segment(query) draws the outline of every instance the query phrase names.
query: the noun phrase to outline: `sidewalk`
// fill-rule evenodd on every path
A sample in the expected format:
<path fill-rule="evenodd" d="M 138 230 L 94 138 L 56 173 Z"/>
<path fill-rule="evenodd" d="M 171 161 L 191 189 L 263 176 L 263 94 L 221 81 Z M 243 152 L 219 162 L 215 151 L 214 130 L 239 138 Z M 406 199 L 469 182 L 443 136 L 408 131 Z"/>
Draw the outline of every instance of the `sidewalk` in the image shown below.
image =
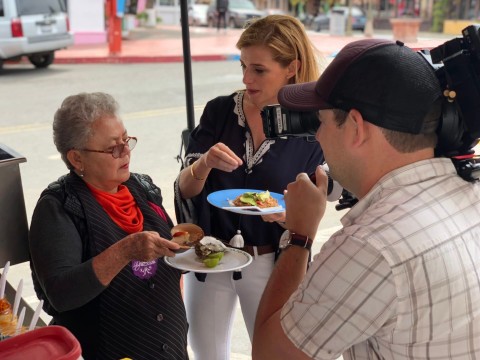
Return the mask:
<path fill-rule="evenodd" d="M 170 25 L 160 25 L 154 28 L 138 28 L 131 30 L 128 36 L 122 40 L 121 54 L 114 56 L 110 56 L 108 44 L 91 44 L 75 45 L 67 49 L 56 51 L 55 64 L 90 63 L 148 63 L 179 62 L 183 61 L 183 47 L 181 27 Z M 189 32 L 190 36 L 190 49 L 192 61 L 215 61 L 238 60 L 240 52 L 235 45 L 241 33 L 242 29 L 228 29 L 227 33 L 219 32 L 215 28 L 197 27 L 191 27 Z M 332 36 L 324 32 L 308 31 L 310 38 L 320 52 L 325 56 L 332 56 L 349 42 L 365 38 L 364 33 L 356 32 L 351 36 Z M 406 43 L 410 47 L 418 49 L 435 47 L 453 37 L 439 34 L 420 33 L 417 43 Z M 373 38 L 393 39 L 391 32 L 382 30 L 374 32 Z"/>

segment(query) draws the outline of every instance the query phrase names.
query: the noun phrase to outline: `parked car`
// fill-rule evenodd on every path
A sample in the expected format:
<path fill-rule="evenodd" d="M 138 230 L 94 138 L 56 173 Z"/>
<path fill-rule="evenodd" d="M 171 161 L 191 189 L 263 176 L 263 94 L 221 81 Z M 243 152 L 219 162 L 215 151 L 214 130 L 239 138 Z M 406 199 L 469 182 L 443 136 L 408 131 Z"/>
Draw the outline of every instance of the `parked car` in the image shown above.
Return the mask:
<path fill-rule="evenodd" d="M 330 18 L 330 13 L 326 14 L 325 13 L 321 13 L 314 17 L 311 27 L 316 31 L 319 32 L 323 30 L 329 30 Z"/>
<path fill-rule="evenodd" d="M 189 21 L 188 21 L 190 26 L 207 26 L 208 22 L 207 13 L 209 5 L 207 4 L 190 4 L 188 8 L 188 17 Z"/>
<path fill-rule="evenodd" d="M 345 21 L 347 20 L 348 8 L 347 6 L 334 6 L 330 11 L 325 14 L 319 14 L 314 18 L 312 26 L 314 30 L 319 31 L 324 30 L 328 30 L 330 26 L 330 20 L 332 12 L 342 12 L 345 16 Z M 366 23 L 366 16 L 363 10 L 356 6 L 351 6 L 351 12 L 352 30 L 357 30 L 364 31 Z"/>
<path fill-rule="evenodd" d="M 253 3 L 249 0 L 229 0 L 229 8 L 226 14 L 227 26 L 233 28 L 243 28 L 248 20 L 255 18 L 266 16 L 264 12 L 257 9 Z M 208 24 L 209 27 L 217 27 L 217 21 L 216 0 L 212 0 L 209 7 L 207 12 Z"/>
<path fill-rule="evenodd" d="M 73 45 L 74 41 L 73 35 L 69 31 L 69 23 L 67 14 L 66 5 L 64 0 L 0 0 L 0 69 L 5 60 L 18 60 L 23 56 L 27 56 L 30 62 L 37 68 L 44 68 L 49 66 L 54 60 L 54 55 L 55 51 Z"/>

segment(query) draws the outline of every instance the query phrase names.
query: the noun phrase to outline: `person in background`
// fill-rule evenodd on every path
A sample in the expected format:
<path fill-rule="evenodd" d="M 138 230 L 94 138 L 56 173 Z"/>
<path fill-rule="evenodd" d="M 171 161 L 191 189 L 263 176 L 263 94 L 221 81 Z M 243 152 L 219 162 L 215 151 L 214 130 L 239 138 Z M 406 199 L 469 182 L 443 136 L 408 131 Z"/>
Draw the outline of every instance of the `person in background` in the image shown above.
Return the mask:
<path fill-rule="evenodd" d="M 323 159 L 322 151 L 314 141 L 308 141 L 304 138 L 266 140 L 262 125 L 261 110 L 265 105 L 278 103 L 277 93 L 283 85 L 316 80 L 319 73 L 319 64 L 315 49 L 309 40 L 301 23 L 293 17 L 281 15 L 271 15 L 253 22 L 243 31 L 236 45 L 241 52 L 240 60 L 245 88 L 226 96 L 220 96 L 208 102 L 198 125 L 191 133 L 185 159 L 185 166 L 175 183 L 177 222 L 193 222 L 199 225 L 205 233 L 227 243 L 232 239 L 239 246 L 254 257 L 253 263 L 240 272 L 202 274 L 188 273 L 185 277 L 185 299 L 189 324 L 189 343 L 197 360 L 229 360 L 231 335 L 237 301 L 239 300 L 250 339 L 253 335 L 253 327 L 258 304 L 267 280 L 273 268 L 279 238 L 283 231 L 281 224 L 285 213 L 272 215 L 264 220 L 259 216 L 249 216 L 236 214 L 210 206 L 206 198 L 212 192 L 227 189 L 258 189 L 281 193 L 299 172 L 312 172 Z"/>
<path fill-rule="evenodd" d="M 220 31 L 221 27 L 221 23 L 223 23 L 223 28 L 225 32 L 226 30 L 227 24 L 227 20 L 226 16 L 229 6 L 229 0 L 216 0 L 217 23 L 217 31 Z"/>
<path fill-rule="evenodd" d="M 316 137 L 324 152 L 331 176 L 360 200 L 342 219 L 343 227 L 326 242 L 307 269 L 311 244 L 325 211 L 326 197 L 326 174 L 319 167 L 316 172 L 317 187 L 303 174 L 299 174 L 296 181 L 288 185 L 286 196 L 286 234 L 281 241 L 282 252 L 263 295 L 257 314 L 253 344 L 253 359 L 335 359 L 343 354 L 343 359 L 414 359 L 447 360 L 480 359 L 480 201 L 480 184 L 466 181 L 459 176 L 451 159 L 434 156 L 443 100 L 439 82 L 433 69 L 422 56 L 398 42 L 375 39 L 367 39 L 350 43 L 343 48 L 315 83 L 287 86 L 280 91 L 279 100 L 282 106 L 290 110 L 318 111 L 319 127 Z"/>
<path fill-rule="evenodd" d="M 111 95 L 103 93 L 82 93 L 65 98 L 55 115 L 53 125 L 54 144 L 70 172 L 48 186 L 42 193 L 33 213 L 29 236 L 32 276 L 37 296 L 45 301 L 44 310 L 53 317 L 51 324 L 64 326 L 70 330 L 81 343 L 83 359 L 118 359 L 126 357 L 136 359 L 187 359 L 187 321 L 180 288 L 180 272 L 168 266 L 159 258 L 173 255 L 180 246 L 169 241 L 172 222 L 163 208 L 160 190 L 148 176 L 130 172 L 130 159 L 138 139 L 129 135 L 118 114 L 118 105 Z"/>

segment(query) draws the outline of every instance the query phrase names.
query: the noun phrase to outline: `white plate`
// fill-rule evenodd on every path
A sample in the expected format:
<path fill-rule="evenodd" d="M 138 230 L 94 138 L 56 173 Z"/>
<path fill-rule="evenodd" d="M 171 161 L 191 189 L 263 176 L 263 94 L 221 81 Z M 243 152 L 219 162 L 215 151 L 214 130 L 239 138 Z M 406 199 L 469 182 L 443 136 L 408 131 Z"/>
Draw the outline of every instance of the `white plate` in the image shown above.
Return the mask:
<path fill-rule="evenodd" d="M 237 270 L 247 266 L 252 262 L 252 256 L 245 251 L 233 248 L 227 248 L 222 259 L 217 266 L 210 268 L 206 267 L 196 255 L 194 249 L 187 250 L 186 252 L 178 254 L 174 257 L 164 257 L 164 261 L 169 265 L 180 270 L 207 273 L 216 273 Z"/>
<path fill-rule="evenodd" d="M 279 205 L 278 207 L 262 208 L 254 206 L 245 206 L 239 207 L 233 206 L 230 202 L 240 195 L 246 192 L 262 192 L 265 190 L 243 189 L 228 189 L 214 192 L 208 195 L 207 200 L 212 205 L 222 209 L 236 213 L 247 215 L 262 215 L 285 212 L 285 204 L 283 195 L 274 192 L 270 192 L 271 196 L 276 199 Z"/>

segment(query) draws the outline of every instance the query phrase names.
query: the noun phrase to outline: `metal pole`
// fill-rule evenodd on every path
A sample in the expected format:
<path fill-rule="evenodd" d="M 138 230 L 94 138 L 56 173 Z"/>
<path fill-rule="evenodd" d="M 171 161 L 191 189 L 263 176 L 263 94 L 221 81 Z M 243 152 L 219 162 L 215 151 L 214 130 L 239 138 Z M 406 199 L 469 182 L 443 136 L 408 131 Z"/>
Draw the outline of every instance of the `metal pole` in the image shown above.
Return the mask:
<path fill-rule="evenodd" d="M 348 0 L 348 5 L 347 12 L 346 17 L 347 15 L 346 24 L 346 34 L 347 36 L 351 36 L 352 34 L 352 0 Z"/>
<path fill-rule="evenodd" d="M 121 37 L 121 19 L 117 15 L 117 0 L 111 0 L 107 2 L 108 15 L 108 32 L 109 54 L 111 56 L 115 56 L 121 53 L 122 38 Z"/>
<path fill-rule="evenodd" d="M 368 4 L 367 17 L 366 25 L 364 31 L 364 35 L 367 37 L 372 37 L 373 35 L 373 17 L 372 4 L 372 0 L 368 0 Z"/>
<path fill-rule="evenodd" d="M 181 21 L 182 33 L 183 55 L 185 83 L 186 98 L 187 116 L 187 127 L 189 131 L 193 130 L 195 126 L 193 96 L 192 76 L 191 63 L 190 40 L 189 34 L 188 13 L 188 7 L 187 0 L 180 0 L 180 7 Z"/>

